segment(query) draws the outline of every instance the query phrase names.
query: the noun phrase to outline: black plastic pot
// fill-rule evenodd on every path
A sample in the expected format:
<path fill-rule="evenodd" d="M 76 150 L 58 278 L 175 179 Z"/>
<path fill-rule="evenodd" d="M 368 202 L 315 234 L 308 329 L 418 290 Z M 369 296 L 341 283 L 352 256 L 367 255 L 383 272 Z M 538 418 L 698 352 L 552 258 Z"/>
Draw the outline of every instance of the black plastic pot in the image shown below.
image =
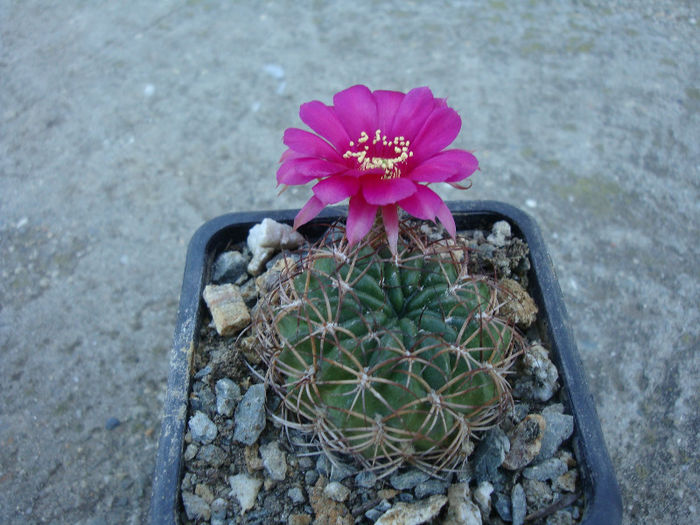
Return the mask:
<path fill-rule="evenodd" d="M 586 506 L 582 524 L 620 524 L 622 511 L 620 493 L 606 448 L 592 398 L 588 388 L 555 273 L 538 227 L 527 214 L 507 204 L 491 201 L 449 203 L 458 229 L 489 229 L 496 220 L 507 220 L 514 234 L 527 242 L 530 252 L 530 292 L 539 307 L 553 359 L 558 368 L 567 412 L 574 416 L 573 445 L 579 464 Z M 187 407 L 192 374 L 192 362 L 205 307 L 202 300 L 202 292 L 209 280 L 213 259 L 230 244 L 246 240 L 249 229 L 267 216 L 281 222 L 292 223 L 296 210 L 248 212 L 223 215 L 204 224 L 194 235 L 189 244 L 176 328 L 172 350 L 169 377 L 151 498 L 150 523 L 154 525 L 177 523 L 184 437 L 186 430 Z M 301 230 L 308 237 L 320 236 L 328 223 L 342 215 L 339 209 L 328 209 Z"/>

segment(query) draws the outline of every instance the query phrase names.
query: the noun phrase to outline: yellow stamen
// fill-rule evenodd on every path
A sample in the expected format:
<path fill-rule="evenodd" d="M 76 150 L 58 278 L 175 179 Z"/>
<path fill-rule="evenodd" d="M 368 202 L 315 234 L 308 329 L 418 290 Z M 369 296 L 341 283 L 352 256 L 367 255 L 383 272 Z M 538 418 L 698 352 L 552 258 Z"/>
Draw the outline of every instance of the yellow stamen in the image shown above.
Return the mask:
<path fill-rule="evenodd" d="M 381 129 L 376 129 L 374 135 L 372 146 L 376 145 L 381 141 L 382 147 L 391 147 L 396 155 L 395 157 L 368 157 L 369 149 L 369 145 L 364 145 L 363 150 L 359 151 L 348 150 L 343 154 L 343 158 L 355 158 L 359 165 L 360 169 L 364 171 L 376 169 L 381 169 L 385 172 L 382 178 L 387 179 L 401 178 L 401 173 L 400 164 L 413 156 L 413 152 L 409 151 L 410 141 L 406 141 L 404 136 L 395 137 L 388 141 L 386 136 L 381 134 Z M 356 144 L 365 144 L 369 139 L 368 132 L 362 131 Z M 351 141 L 349 146 L 354 148 L 356 143 Z"/>

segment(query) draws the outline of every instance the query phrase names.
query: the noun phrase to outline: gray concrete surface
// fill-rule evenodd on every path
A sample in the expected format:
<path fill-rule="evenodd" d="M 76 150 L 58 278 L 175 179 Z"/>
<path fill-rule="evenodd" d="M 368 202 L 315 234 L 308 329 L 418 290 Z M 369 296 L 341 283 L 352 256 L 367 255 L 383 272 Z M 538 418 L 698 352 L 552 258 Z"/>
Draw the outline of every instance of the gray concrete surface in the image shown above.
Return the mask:
<path fill-rule="evenodd" d="M 304 187 L 276 196 L 274 176 L 284 128 L 298 125 L 298 104 L 315 98 L 329 102 L 333 93 L 354 83 L 401 90 L 427 84 L 461 113 L 465 125 L 456 145 L 475 150 L 482 166 L 469 192 L 443 191 L 447 198 L 498 199 L 523 207 L 538 220 L 551 250 L 623 494 L 626 523 L 698 523 L 699 340 L 700 140 L 699 7 L 695 1 L 504 1 L 370 2 L 86 1 L 0 0 L 0 523 L 141 523 L 146 515 L 171 340 L 187 240 L 203 221 L 228 211 L 299 207 L 310 194 Z M 122 424 L 107 431 L 107 419 L 116 417 Z"/>

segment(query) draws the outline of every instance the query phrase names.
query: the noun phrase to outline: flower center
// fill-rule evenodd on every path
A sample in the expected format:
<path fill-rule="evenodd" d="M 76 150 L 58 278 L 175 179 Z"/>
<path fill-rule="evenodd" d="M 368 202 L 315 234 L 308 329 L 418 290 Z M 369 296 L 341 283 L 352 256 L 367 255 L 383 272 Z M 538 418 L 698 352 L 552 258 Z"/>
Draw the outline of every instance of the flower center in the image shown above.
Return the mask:
<path fill-rule="evenodd" d="M 400 164 L 414 155 L 409 149 L 410 141 L 401 136 L 390 139 L 383 135 L 380 129 L 376 129 L 370 145 L 370 137 L 364 130 L 356 142 L 351 141 L 349 145 L 354 149 L 346 151 L 343 155 L 344 159 L 356 158 L 361 170 L 366 171 L 376 169 L 384 170 L 383 179 L 395 179 L 401 176 Z"/>

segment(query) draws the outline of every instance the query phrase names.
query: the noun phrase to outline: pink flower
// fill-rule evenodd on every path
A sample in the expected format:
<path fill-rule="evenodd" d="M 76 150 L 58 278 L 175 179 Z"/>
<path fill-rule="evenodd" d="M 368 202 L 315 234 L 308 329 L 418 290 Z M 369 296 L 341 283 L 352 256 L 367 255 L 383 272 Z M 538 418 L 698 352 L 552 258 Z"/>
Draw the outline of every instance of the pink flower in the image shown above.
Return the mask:
<path fill-rule="evenodd" d="M 356 85 L 338 93 L 333 98 L 333 107 L 314 101 L 301 105 L 299 118 L 317 134 L 295 128 L 286 129 L 283 140 L 288 149 L 283 153 L 277 176 L 278 183 L 285 185 L 302 185 L 314 180 L 313 195 L 294 219 L 295 228 L 314 218 L 324 207 L 350 198 L 346 228 L 348 242 L 353 245 L 369 232 L 380 209 L 391 249 L 395 254 L 398 237 L 398 206 L 417 218 L 434 221 L 437 217 L 454 238 L 456 231 L 453 217 L 441 198 L 426 186 L 434 182 L 444 182 L 454 185 L 471 175 L 478 167 L 478 160 L 469 152 L 457 149 L 444 149 L 454 141 L 461 128 L 461 118 L 443 99 L 435 98 L 428 87 L 415 88 L 406 94 L 392 91 L 370 91 L 366 86 Z"/>

